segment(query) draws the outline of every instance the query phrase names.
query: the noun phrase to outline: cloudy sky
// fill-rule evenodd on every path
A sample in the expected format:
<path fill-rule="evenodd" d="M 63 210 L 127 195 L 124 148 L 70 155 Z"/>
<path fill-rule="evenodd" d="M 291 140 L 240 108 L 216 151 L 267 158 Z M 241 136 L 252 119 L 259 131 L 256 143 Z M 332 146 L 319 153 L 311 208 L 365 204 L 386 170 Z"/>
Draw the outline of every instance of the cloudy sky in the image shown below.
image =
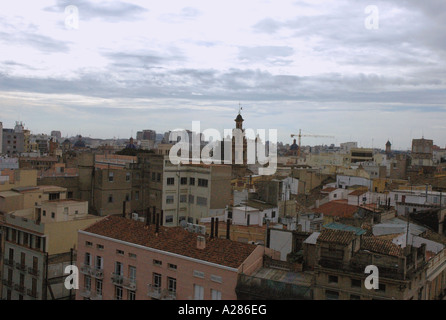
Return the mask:
<path fill-rule="evenodd" d="M 80 134 L 97 138 L 128 137 L 143 129 L 154 129 L 161 133 L 177 128 L 191 129 L 192 121 L 201 121 L 201 128 L 233 128 L 240 102 L 245 127 L 255 129 L 278 129 L 279 141 L 291 142 L 290 134 L 300 131 L 308 134 L 331 135 L 335 138 L 302 138 L 304 144 L 327 144 L 354 141 L 365 147 L 383 147 L 389 138 L 395 149 L 408 150 L 412 138 L 429 138 L 443 148 L 446 144 L 446 0 L 388 0 L 384 1 L 332 0 L 287 1 L 283 0 L 201 1 L 38 0 L 3 1 L 0 5 L 0 119 L 5 127 L 13 127 L 15 121 L 20 120 L 34 133 L 48 133 L 52 130 L 60 130 L 63 136 Z M 379 11 L 367 11 L 371 4 Z"/>

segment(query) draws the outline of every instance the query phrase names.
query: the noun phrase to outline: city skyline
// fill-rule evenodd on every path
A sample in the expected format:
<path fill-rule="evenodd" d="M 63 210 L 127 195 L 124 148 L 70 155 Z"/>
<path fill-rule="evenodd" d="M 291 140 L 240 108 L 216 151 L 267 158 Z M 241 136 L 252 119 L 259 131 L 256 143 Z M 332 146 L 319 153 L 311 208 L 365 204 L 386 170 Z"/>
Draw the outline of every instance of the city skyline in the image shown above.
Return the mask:
<path fill-rule="evenodd" d="M 338 144 L 349 141 L 357 141 L 359 146 L 384 148 L 385 141 L 390 140 L 393 149 L 410 150 L 411 140 L 423 137 L 442 147 L 446 145 L 444 118 L 445 106 L 445 47 L 442 39 L 445 23 L 446 3 L 438 0 L 421 3 L 414 1 L 377 1 L 372 3 L 345 1 L 255 1 L 212 3 L 201 1 L 170 1 L 150 6 L 142 1 L 80 1 L 46 0 L 33 3 L 18 1 L 2 6 L 0 17 L 0 105 L 0 120 L 5 128 L 11 128 L 18 119 L 34 133 L 49 133 L 53 130 L 60 130 L 63 136 L 83 135 L 103 139 L 117 137 L 125 139 L 144 129 L 153 129 L 160 133 L 178 128 L 191 129 L 191 121 L 201 121 L 202 129 L 215 128 L 220 131 L 233 127 L 240 103 L 245 127 L 255 129 L 278 129 L 278 141 L 292 144 L 291 134 L 297 134 L 300 130 L 311 134 L 332 135 L 336 138 L 303 138 L 302 145 Z M 364 24 L 370 13 L 365 9 L 372 4 L 378 9 L 379 28 L 369 30 Z M 73 12 L 65 9 L 75 4 L 78 14 L 78 26 L 70 25 Z"/>

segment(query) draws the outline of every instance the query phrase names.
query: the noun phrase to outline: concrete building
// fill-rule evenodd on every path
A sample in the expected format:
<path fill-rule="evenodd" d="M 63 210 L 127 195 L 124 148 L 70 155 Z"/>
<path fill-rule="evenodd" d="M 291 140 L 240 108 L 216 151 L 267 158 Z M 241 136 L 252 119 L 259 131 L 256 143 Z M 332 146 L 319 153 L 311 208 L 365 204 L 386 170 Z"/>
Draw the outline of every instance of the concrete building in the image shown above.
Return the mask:
<path fill-rule="evenodd" d="M 77 244 L 78 229 L 84 228 L 97 221 L 100 218 L 88 214 L 88 203 L 63 199 L 45 202 L 41 205 L 31 209 L 19 210 L 6 215 L 2 226 L 4 237 L 4 250 L 1 256 L 2 262 L 2 299 L 11 300 L 29 300 L 68 299 L 73 298 L 74 294 L 65 288 L 64 283 L 65 278 L 64 269 L 67 265 L 72 265 L 76 259 L 72 250 Z"/>
<path fill-rule="evenodd" d="M 423 139 L 412 139 L 411 166 L 433 166 L 433 140 L 427 139 L 421 138 Z"/>
<path fill-rule="evenodd" d="M 426 271 L 426 246 L 422 245 L 418 248 L 411 246 L 402 248 L 388 240 L 381 239 L 371 236 L 359 235 L 354 231 L 350 231 L 330 229 L 323 229 L 317 239 L 317 263 L 315 267 L 314 290 L 314 299 L 319 300 L 408 300 L 412 299 L 419 300 L 424 299 L 425 295 Z M 369 265 L 375 265 L 379 271 L 379 288 L 370 290 L 365 287 L 365 279 L 368 275 L 364 269 Z"/>
<path fill-rule="evenodd" d="M 3 152 L 3 124 L 4 123 L 0 122 L 0 154 L 4 153 Z"/>
<path fill-rule="evenodd" d="M 16 156 L 20 154 L 25 151 L 25 139 L 23 126 L 21 122 L 16 122 L 15 129 L 2 129 L 2 153 L 8 156 Z"/>
<path fill-rule="evenodd" d="M 265 249 L 262 247 L 204 235 L 188 231 L 180 227 L 169 228 L 115 216 L 110 216 L 79 232 L 77 263 L 81 268 L 80 287 L 75 299 L 106 300 L 233 300 L 237 299 L 236 290 L 239 274 L 250 275 L 261 266 Z"/>
<path fill-rule="evenodd" d="M 353 163 L 368 161 L 373 161 L 373 149 L 367 148 L 352 148 L 350 151 L 350 162 Z"/>

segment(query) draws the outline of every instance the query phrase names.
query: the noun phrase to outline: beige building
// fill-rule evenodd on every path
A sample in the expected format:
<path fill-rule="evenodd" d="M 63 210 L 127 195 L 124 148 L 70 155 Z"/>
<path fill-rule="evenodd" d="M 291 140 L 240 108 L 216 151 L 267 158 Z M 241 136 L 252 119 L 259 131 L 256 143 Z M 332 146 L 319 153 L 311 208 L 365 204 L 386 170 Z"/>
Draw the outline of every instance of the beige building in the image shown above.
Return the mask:
<path fill-rule="evenodd" d="M 99 217 L 88 215 L 88 203 L 79 201 L 59 199 L 42 203 L 34 208 L 16 211 L 6 215 L 2 228 L 2 232 L 4 236 L 4 249 L 1 256 L 2 276 L 2 299 L 11 300 L 36 300 L 59 299 L 69 299 L 74 297 L 74 293 L 66 289 L 64 285 L 64 268 L 77 260 L 71 250 L 76 248 L 77 240 L 77 231 L 86 227 L 99 220 Z"/>

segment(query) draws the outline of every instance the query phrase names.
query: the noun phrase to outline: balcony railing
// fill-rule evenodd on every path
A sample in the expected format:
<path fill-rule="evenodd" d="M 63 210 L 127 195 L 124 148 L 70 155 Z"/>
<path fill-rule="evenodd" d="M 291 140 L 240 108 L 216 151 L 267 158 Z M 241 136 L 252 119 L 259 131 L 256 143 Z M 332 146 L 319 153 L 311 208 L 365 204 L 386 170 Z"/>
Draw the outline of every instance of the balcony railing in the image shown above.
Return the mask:
<path fill-rule="evenodd" d="M 27 270 L 26 269 L 26 265 L 21 263 L 17 263 L 15 264 L 16 268 L 17 269 L 23 271 Z"/>
<path fill-rule="evenodd" d="M 124 277 L 121 275 L 120 274 L 112 273 L 112 275 L 111 280 L 114 285 L 122 286 L 124 281 Z"/>
<path fill-rule="evenodd" d="M 175 291 L 167 290 L 169 289 L 164 289 L 161 294 L 161 300 L 176 300 L 176 293 Z"/>
<path fill-rule="evenodd" d="M 151 284 L 149 284 L 148 287 L 148 296 L 152 298 L 159 299 L 161 298 L 162 289 L 159 287 L 154 286 Z"/>
<path fill-rule="evenodd" d="M 18 291 L 19 292 L 24 294 L 26 290 L 24 286 L 17 284 L 14 285 L 14 290 Z"/>
<path fill-rule="evenodd" d="M 132 290 L 136 290 L 136 279 L 134 279 L 123 277 L 122 286 L 127 289 Z"/>
<path fill-rule="evenodd" d="M 90 265 L 82 264 L 80 270 L 81 273 L 87 275 L 91 275 L 92 269 L 92 267 Z"/>
<path fill-rule="evenodd" d="M 91 276 L 98 279 L 103 279 L 103 269 L 97 268 L 92 268 L 91 271 Z"/>
<path fill-rule="evenodd" d="M 91 296 L 91 290 L 86 288 L 83 288 L 79 293 L 79 295 L 85 298 L 90 298 Z"/>
<path fill-rule="evenodd" d="M 90 296 L 90 299 L 93 300 L 102 300 L 102 294 L 98 294 L 97 292 L 92 292 Z"/>
<path fill-rule="evenodd" d="M 28 269 L 28 273 L 34 276 L 38 276 L 40 275 L 40 271 L 32 267 L 29 267 Z"/>
<path fill-rule="evenodd" d="M 36 291 L 31 289 L 27 289 L 27 295 L 32 298 L 35 299 L 37 299 L 37 293 Z"/>
<path fill-rule="evenodd" d="M 11 288 L 14 286 L 14 282 L 6 279 L 3 279 L 2 281 L 3 285 L 4 285 Z"/>
<path fill-rule="evenodd" d="M 14 261 L 10 259 L 4 259 L 4 265 L 11 266 L 11 267 L 14 266 Z"/>

